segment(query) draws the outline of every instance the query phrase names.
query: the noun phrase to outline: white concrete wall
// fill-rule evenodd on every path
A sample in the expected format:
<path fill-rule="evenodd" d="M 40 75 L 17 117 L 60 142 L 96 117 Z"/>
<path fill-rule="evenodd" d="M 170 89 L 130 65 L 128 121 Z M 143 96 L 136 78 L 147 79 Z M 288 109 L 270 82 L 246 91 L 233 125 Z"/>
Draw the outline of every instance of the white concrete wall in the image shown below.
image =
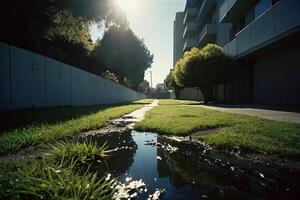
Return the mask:
<path fill-rule="evenodd" d="M 11 80 L 12 104 L 18 107 L 34 107 L 32 106 L 40 107 L 46 105 L 46 82 L 45 57 L 22 49 L 14 47 L 10 47 L 11 56 L 10 58 Z"/>
<path fill-rule="evenodd" d="M 179 98 L 177 99 L 183 100 L 187 100 L 200 101 L 204 101 L 204 98 L 202 93 L 201 90 L 198 90 L 198 93 L 196 88 L 184 88 L 182 89 L 181 89 L 179 93 Z"/>
<path fill-rule="evenodd" d="M 145 98 L 146 96 L 123 86 L 90 73 L 71 66 L 53 59 L 22 49 L 2 43 L 0 43 L 0 110 L 6 110 L 33 107 L 47 107 L 71 105 L 69 106 L 108 104 L 127 102 Z"/>
<path fill-rule="evenodd" d="M 72 103 L 72 89 L 71 85 L 72 77 L 72 67 L 71 67 L 67 65 L 50 58 L 46 58 L 46 83 L 47 87 L 46 94 L 46 103 L 50 106 L 58 106 L 71 105 Z"/>

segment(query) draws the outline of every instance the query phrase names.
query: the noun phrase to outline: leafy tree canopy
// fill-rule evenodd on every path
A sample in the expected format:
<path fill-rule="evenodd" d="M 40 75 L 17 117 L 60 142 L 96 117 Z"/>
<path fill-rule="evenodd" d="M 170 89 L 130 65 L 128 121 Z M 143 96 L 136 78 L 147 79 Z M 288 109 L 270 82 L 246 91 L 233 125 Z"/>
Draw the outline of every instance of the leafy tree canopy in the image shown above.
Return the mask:
<path fill-rule="evenodd" d="M 141 83 L 144 79 L 144 72 L 149 68 L 150 68 L 153 61 L 153 56 L 142 40 L 137 37 L 129 27 L 117 26 L 111 26 L 105 33 L 102 40 L 100 45 L 97 45 L 93 53 L 94 57 L 99 59 L 112 71 L 118 72 L 121 82 L 127 82 L 132 88 L 137 88 L 139 83 Z M 126 79 L 123 78 L 126 77 Z"/>
<path fill-rule="evenodd" d="M 28 0 L 24 1 L 14 0 L 1 0 L 1 6 L 0 19 L 2 26 L 7 27 L 0 32 L 0 39 L 31 50 L 41 51 L 43 41 L 46 40 L 64 39 L 75 44 L 83 44 L 84 47 L 90 47 L 90 42 L 89 27 L 91 23 L 104 24 L 101 22 L 106 22 L 106 24 L 113 23 L 124 25 L 128 24 L 126 18 L 122 12 L 114 5 L 114 1 L 108 0 Z"/>
<path fill-rule="evenodd" d="M 226 83 L 230 78 L 234 69 L 234 64 L 233 60 L 229 56 L 225 54 L 222 48 L 214 44 L 209 44 L 202 49 L 194 48 L 184 54 L 183 58 L 179 60 L 176 64 L 174 74 L 176 83 L 180 86 L 185 87 L 198 87 L 201 89 L 206 102 L 212 99 L 212 87 L 216 85 Z"/>
<path fill-rule="evenodd" d="M 178 86 L 175 80 L 174 74 L 174 70 L 172 68 L 164 81 L 165 84 L 167 89 L 171 90 Z"/>
<path fill-rule="evenodd" d="M 130 29 L 124 12 L 116 6 L 114 0 L 28 0 L 24 1 L 16 0 L 2 0 L 0 11 L 0 22 L 4 28 L 0 32 L 0 40 L 56 59 L 93 73 L 118 80 L 121 83 L 133 88 L 137 89 L 138 84 L 143 81 L 144 71 L 151 66 L 153 57 L 145 45 Z M 89 31 L 91 24 L 97 24 L 98 26 L 108 30 L 105 34 L 103 40 L 93 44 Z"/>
<path fill-rule="evenodd" d="M 138 91 L 141 93 L 146 95 L 147 96 L 151 95 L 150 94 L 150 89 L 151 91 L 150 85 L 148 81 L 145 80 L 143 81 L 139 84 Z"/>

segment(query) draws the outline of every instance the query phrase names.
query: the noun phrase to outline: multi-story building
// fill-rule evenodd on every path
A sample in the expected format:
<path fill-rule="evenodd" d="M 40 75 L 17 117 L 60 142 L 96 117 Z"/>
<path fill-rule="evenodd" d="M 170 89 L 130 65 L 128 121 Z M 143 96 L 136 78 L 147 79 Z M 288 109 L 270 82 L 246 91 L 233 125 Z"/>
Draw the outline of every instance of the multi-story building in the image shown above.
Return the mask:
<path fill-rule="evenodd" d="M 208 43 L 214 43 L 223 47 L 225 52 L 233 57 L 238 62 L 238 69 L 235 73 L 235 77 L 229 84 L 216 86 L 215 91 L 216 100 L 223 101 L 244 102 L 248 103 L 285 104 L 300 104 L 300 71 L 300 0 L 198 0 L 190 1 L 188 0 L 184 12 L 184 17 L 182 25 L 184 30 L 182 36 L 183 41 L 181 55 L 187 50 L 193 47 L 202 47 Z M 174 26 L 174 33 L 177 33 L 178 28 Z M 174 47 L 179 48 L 177 43 Z"/>
<path fill-rule="evenodd" d="M 178 60 L 182 57 L 182 53 L 183 41 L 183 34 L 184 28 L 183 24 L 184 12 L 178 12 L 177 14 L 176 12 L 176 17 L 174 23 L 173 41 L 173 65 L 175 65 L 177 61 Z"/>

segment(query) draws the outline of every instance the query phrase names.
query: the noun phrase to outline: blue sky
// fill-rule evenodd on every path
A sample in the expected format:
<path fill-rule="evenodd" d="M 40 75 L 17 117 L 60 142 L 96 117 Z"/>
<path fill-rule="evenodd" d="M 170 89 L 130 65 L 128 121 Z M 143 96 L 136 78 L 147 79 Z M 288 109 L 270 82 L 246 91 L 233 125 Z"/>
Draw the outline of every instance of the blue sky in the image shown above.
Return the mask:
<path fill-rule="evenodd" d="M 173 24 L 175 17 L 175 13 L 184 10 L 185 0 L 122 0 L 126 1 L 124 9 L 127 14 L 127 16 L 130 26 L 137 36 L 144 39 L 147 46 L 154 55 L 154 62 L 151 69 L 153 76 L 153 87 L 155 87 L 157 83 L 162 83 L 169 71 L 173 66 Z M 146 73 L 145 78 L 146 80 L 150 81 L 149 73 Z M 97 36 L 97 34 L 95 33 L 91 35 Z"/>

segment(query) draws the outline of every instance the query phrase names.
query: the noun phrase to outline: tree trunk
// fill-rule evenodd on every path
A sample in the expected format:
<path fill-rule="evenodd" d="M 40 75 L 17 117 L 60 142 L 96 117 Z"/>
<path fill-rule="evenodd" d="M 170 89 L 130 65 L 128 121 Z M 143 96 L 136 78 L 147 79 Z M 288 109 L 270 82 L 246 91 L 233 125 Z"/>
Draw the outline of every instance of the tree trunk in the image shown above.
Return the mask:
<path fill-rule="evenodd" d="M 175 99 L 179 99 L 180 90 L 182 90 L 180 88 L 176 87 L 174 87 L 175 97 Z"/>
<path fill-rule="evenodd" d="M 203 94 L 204 98 L 204 104 L 208 104 L 208 103 L 213 101 L 213 96 L 212 87 L 202 87 L 201 90 Z"/>

